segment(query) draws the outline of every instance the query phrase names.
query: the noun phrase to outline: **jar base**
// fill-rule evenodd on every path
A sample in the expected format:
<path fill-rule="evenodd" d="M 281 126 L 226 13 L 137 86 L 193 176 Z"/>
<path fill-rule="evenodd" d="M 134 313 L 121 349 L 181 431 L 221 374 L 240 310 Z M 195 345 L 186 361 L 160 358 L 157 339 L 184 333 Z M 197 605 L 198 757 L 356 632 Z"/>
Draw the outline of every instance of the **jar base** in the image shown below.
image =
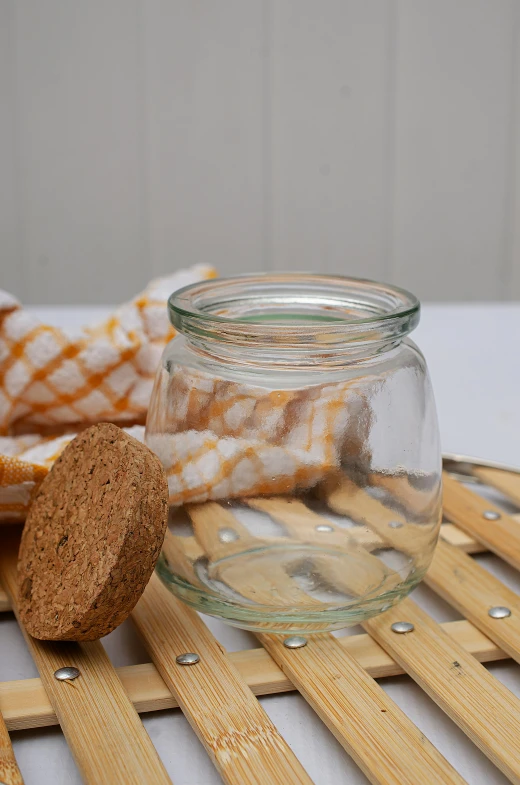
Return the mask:
<path fill-rule="evenodd" d="M 423 577 L 424 571 L 415 571 L 405 579 L 396 584 L 394 573 L 389 572 L 388 579 L 373 586 L 362 596 L 355 597 L 344 594 L 336 598 L 337 604 L 315 600 L 309 595 L 309 604 L 303 608 L 300 602 L 291 604 L 288 596 L 280 595 L 280 586 L 276 588 L 277 596 L 273 596 L 273 605 L 262 604 L 257 601 L 244 602 L 244 597 L 231 589 L 225 581 L 208 578 L 208 574 L 224 578 L 234 572 L 250 569 L 252 575 L 258 576 L 261 572 L 261 563 L 265 562 L 269 583 L 260 589 L 265 603 L 265 592 L 273 591 L 272 580 L 277 571 L 273 569 L 273 548 L 239 553 L 211 565 L 210 569 L 204 564 L 200 565 L 203 579 L 213 584 L 213 591 L 195 586 L 174 572 L 162 553 L 156 568 L 160 579 L 174 595 L 198 612 L 215 617 L 232 626 L 258 633 L 287 634 L 313 634 L 338 630 L 356 625 L 388 609 L 406 597 Z M 279 567 L 284 564 L 299 562 L 304 564 L 310 553 L 316 558 L 315 546 L 307 552 L 301 547 L 277 549 L 275 563 Z M 349 558 L 354 566 L 356 557 L 342 552 L 327 551 L 323 555 L 329 564 L 341 567 L 347 576 Z M 282 597 L 284 604 L 275 605 Z M 222 589 L 217 594 L 215 587 Z"/>

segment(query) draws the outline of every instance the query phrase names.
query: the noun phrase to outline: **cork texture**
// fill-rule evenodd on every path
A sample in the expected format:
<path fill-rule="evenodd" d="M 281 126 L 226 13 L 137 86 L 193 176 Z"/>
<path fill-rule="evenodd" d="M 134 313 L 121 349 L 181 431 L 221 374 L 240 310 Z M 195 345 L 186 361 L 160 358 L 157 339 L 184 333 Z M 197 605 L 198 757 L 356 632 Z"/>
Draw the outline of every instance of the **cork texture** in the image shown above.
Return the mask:
<path fill-rule="evenodd" d="M 168 508 L 168 489 L 163 469 L 157 457 L 145 446 L 126 434 L 114 424 L 99 424 L 85 430 L 68 445 L 44 480 L 27 518 L 20 545 L 18 569 L 19 606 L 21 620 L 31 636 L 43 640 L 95 640 L 107 634 L 124 621 L 142 594 L 156 563 L 165 534 Z"/>

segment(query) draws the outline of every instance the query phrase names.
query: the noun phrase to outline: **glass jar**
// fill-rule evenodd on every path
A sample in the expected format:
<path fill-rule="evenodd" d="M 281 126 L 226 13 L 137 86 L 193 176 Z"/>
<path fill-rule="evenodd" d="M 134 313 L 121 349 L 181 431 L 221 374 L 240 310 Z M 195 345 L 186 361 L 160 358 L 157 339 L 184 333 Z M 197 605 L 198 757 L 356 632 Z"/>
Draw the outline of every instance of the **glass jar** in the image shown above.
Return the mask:
<path fill-rule="evenodd" d="M 441 461 L 435 406 L 424 356 L 407 336 L 419 322 L 419 302 L 412 294 L 394 287 L 363 280 L 308 274 L 266 274 L 208 281 L 179 289 L 169 300 L 169 316 L 178 333 L 165 349 L 158 372 L 147 419 L 146 442 L 161 460 L 168 476 L 170 503 L 169 529 L 157 568 L 162 579 L 174 594 L 201 612 L 222 618 L 237 627 L 266 632 L 322 632 L 352 625 L 385 610 L 407 595 L 426 573 L 434 550 L 441 521 Z"/>

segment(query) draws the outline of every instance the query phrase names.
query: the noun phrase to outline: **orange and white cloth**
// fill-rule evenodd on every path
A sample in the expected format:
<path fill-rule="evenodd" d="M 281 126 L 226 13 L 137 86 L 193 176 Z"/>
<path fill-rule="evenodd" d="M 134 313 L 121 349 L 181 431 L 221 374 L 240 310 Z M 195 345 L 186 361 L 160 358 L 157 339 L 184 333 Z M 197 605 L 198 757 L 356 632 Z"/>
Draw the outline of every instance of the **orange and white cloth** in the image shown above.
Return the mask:
<path fill-rule="evenodd" d="M 354 451 L 359 460 L 368 448 L 368 433 L 370 426 L 370 408 L 366 402 L 366 377 L 359 380 L 316 384 L 306 387 L 278 390 L 217 377 L 201 371 L 174 365 L 167 370 L 163 368 L 158 376 L 148 420 L 146 443 L 160 458 L 167 475 L 171 505 L 220 499 L 289 494 L 312 488 L 329 473 L 337 471 Z"/>
<path fill-rule="evenodd" d="M 34 494 L 56 458 L 79 429 L 99 420 L 120 423 L 134 437 L 144 441 L 144 422 L 161 353 L 174 333 L 167 316 L 165 302 L 173 290 L 200 279 L 215 277 L 213 269 L 200 266 L 152 282 L 142 294 L 116 311 L 109 319 L 74 338 L 57 328 L 39 323 L 10 296 L 0 291 L 0 521 L 24 520 Z M 274 390 L 175 366 L 159 373 L 145 441 L 161 460 L 167 473 L 171 504 L 261 495 L 285 494 L 312 487 L 327 474 L 338 469 L 350 453 L 359 456 L 367 449 L 370 413 L 363 390 L 366 380 L 319 384 L 292 390 Z"/>
<path fill-rule="evenodd" d="M 60 452 L 75 433 L 53 437 L 47 434 L 61 430 L 73 431 L 97 421 L 111 421 L 122 425 L 144 422 L 157 367 L 163 348 L 175 333 L 167 317 L 165 303 L 172 291 L 190 283 L 217 276 L 212 268 L 200 265 L 151 282 L 143 293 L 117 310 L 110 318 L 98 325 L 84 330 L 80 336 L 73 337 L 65 330 L 41 323 L 10 295 L 0 290 L 0 520 L 24 520 L 32 496 Z M 144 428 L 134 427 L 130 432 L 142 439 Z"/>

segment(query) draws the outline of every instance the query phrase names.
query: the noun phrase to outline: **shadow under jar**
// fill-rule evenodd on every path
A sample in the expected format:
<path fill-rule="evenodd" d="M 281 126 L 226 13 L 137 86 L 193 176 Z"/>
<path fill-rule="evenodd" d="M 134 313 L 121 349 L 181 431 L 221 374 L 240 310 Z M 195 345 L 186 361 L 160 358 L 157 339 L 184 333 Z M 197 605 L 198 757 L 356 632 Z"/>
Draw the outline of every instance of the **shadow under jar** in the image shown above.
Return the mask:
<path fill-rule="evenodd" d="M 170 497 L 169 528 L 157 567 L 160 577 L 173 593 L 200 612 L 219 617 L 237 627 L 266 632 L 321 632 L 353 625 L 396 604 L 422 579 L 431 561 L 441 521 L 441 462 L 435 406 L 424 358 L 407 336 L 419 322 L 419 300 L 404 290 L 373 282 L 340 277 L 300 274 L 266 274 L 208 281 L 178 290 L 169 300 L 170 319 L 178 333 L 164 351 L 154 387 L 146 428 L 146 443 L 159 456 L 167 473 Z"/>

